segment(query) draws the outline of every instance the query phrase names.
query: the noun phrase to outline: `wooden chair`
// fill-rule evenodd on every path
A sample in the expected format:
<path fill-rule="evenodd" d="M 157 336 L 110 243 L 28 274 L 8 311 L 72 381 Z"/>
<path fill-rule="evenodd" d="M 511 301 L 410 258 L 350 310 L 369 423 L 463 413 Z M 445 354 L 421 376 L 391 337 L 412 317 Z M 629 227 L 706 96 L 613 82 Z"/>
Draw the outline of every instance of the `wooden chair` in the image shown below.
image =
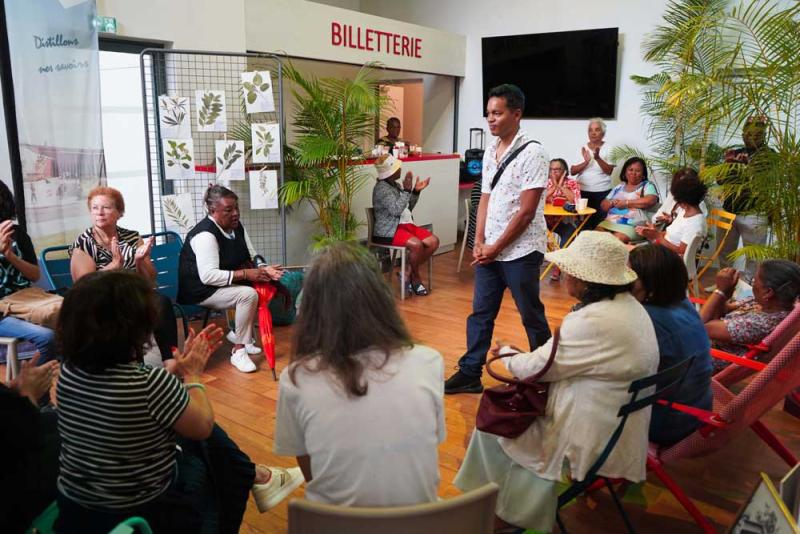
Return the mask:
<path fill-rule="evenodd" d="M 666 471 L 665 466 L 686 458 L 706 456 L 722 448 L 748 429 L 752 430 L 791 467 L 797 463 L 797 458 L 760 422 L 760 418 L 800 384 L 800 333 L 796 329 L 786 344 L 752 379 L 738 394 L 732 392 L 716 378 L 712 377 L 713 411 L 707 411 L 674 403 L 670 407 L 697 418 L 702 424 L 700 428 L 676 444 L 662 448 L 651 444 L 648 456 L 648 466 L 695 520 L 705 533 L 715 533 L 716 529 L 700 511 Z M 747 366 L 760 363 L 746 358 L 730 356 L 735 365 Z"/>
<path fill-rule="evenodd" d="M 625 523 L 629 533 L 635 531 L 609 478 L 598 474 L 613 450 L 621 435 L 629 415 L 639 410 L 649 407 L 659 400 L 672 396 L 680 387 L 695 358 L 689 358 L 676 365 L 650 376 L 633 381 L 628 390 L 631 395 L 630 401 L 620 407 L 618 412 L 619 422 L 600 455 L 587 472 L 583 480 L 573 482 L 569 488 L 559 495 L 558 502 L 558 509 L 560 509 L 584 492 L 599 486 L 599 482 L 603 482 L 610 493 L 614 503 Z M 561 533 L 566 534 L 567 531 L 557 512 L 556 518 Z M 655 386 L 656 390 L 650 394 L 649 389 Z M 639 394 L 644 392 L 646 396 L 638 399 Z"/>
<path fill-rule="evenodd" d="M 683 260 L 686 267 L 689 278 L 689 291 L 692 296 L 700 296 L 700 289 L 699 278 L 697 272 L 697 260 L 696 256 L 706 236 L 702 235 L 696 235 L 687 246 L 683 256 Z"/>
<path fill-rule="evenodd" d="M 372 207 L 365 208 L 367 219 L 368 232 L 367 237 L 367 246 L 371 248 L 383 248 L 389 250 L 392 265 L 394 265 L 396 252 L 400 254 L 401 264 L 400 269 L 400 290 L 401 300 L 405 300 L 406 292 L 406 261 L 407 249 L 402 246 L 396 246 L 373 242 L 374 212 Z M 428 262 L 428 289 L 432 290 L 432 262 L 433 258 L 431 257 Z"/>
<path fill-rule="evenodd" d="M 289 502 L 288 534 L 323 534 L 336 533 L 359 534 L 396 534 L 419 533 L 454 534 L 487 534 L 493 531 L 495 508 L 498 486 L 492 482 L 482 487 L 457 497 L 419 505 L 385 508 L 343 507 L 303 500 L 293 500 Z"/>
<path fill-rule="evenodd" d="M 718 208 L 710 210 L 707 220 L 708 229 L 714 227 L 717 241 L 716 247 L 710 256 L 705 256 L 699 253 L 697 257 L 698 264 L 705 262 L 703 266 L 697 273 L 696 278 L 699 280 L 712 265 L 719 255 L 724 246 L 737 215 Z M 722 237 L 720 239 L 720 233 L 722 233 Z"/>

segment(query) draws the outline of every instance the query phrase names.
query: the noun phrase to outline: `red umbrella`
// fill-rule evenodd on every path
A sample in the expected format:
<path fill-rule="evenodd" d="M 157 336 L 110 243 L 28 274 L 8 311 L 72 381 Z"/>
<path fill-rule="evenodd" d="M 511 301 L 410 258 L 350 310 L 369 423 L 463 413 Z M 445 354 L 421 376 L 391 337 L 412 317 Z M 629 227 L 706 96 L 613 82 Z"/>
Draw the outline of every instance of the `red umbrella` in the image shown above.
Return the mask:
<path fill-rule="evenodd" d="M 269 304 L 277 291 L 276 285 L 272 283 L 257 282 L 252 285 L 258 293 L 259 301 L 258 320 L 263 350 L 267 361 L 272 372 L 273 379 L 277 380 L 275 369 L 276 364 L 275 359 L 275 342 L 273 334 L 273 326 L 271 313 L 269 309 Z"/>

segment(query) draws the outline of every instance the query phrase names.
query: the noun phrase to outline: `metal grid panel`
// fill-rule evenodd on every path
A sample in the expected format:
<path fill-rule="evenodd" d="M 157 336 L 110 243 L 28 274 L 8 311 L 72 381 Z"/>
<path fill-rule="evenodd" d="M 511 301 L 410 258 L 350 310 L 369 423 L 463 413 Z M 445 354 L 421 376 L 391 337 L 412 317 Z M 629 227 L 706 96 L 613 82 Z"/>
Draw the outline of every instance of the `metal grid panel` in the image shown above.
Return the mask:
<path fill-rule="evenodd" d="M 215 166 L 215 140 L 236 139 L 245 141 L 246 157 L 246 173 L 244 181 L 220 182 L 239 195 L 240 217 L 256 249 L 269 263 L 286 263 L 285 208 L 265 210 L 250 210 L 249 170 L 277 169 L 279 187 L 283 182 L 283 147 L 285 131 L 283 120 L 282 79 L 282 65 L 280 59 L 272 55 L 253 53 L 244 54 L 183 50 L 146 49 L 140 55 L 149 180 L 153 215 L 151 223 L 153 232 L 164 231 L 165 224 L 161 203 L 162 195 L 190 192 L 196 220 L 201 220 L 206 214 L 202 199 L 209 183 L 217 183 L 215 172 L 197 172 L 194 179 L 166 180 L 164 170 L 164 159 L 158 112 L 158 97 L 164 95 L 189 97 L 191 133 L 194 145 L 195 167 Z M 270 71 L 275 112 L 246 114 L 241 87 L 241 73 L 248 71 Z M 253 164 L 251 160 L 250 123 L 271 123 L 279 123 L 281 134 L 280 163 Z M 227 132 L 205 132 L 198 129 L 195 90 L 224 91 L 227 125 Z M 248 134 L 240 137 L 231 132 L 236 125 Z"/>

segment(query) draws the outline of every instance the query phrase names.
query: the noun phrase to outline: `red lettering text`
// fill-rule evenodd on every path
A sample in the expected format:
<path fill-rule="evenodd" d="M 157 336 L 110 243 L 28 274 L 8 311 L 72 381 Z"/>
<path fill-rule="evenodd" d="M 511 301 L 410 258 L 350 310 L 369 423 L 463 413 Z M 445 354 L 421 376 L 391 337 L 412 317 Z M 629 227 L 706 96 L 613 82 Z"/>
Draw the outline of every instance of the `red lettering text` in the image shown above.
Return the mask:
<path fill-rule="evenodd" d="M 340 46 L 342 42 L 341 30 L 341 26 L 336 22 L 331 22 L 331 44 L 334 46 Z"/>

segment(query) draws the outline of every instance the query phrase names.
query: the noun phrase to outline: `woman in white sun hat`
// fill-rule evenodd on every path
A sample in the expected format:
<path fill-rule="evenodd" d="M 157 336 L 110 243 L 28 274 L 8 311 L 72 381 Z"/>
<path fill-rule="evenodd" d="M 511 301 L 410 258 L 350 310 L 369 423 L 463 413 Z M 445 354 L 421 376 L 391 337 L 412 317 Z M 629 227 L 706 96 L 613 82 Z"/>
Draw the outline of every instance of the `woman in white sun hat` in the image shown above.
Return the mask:
<path fill-rule="evenodd" d="M 391 155 L 383 155 L 376 160 L 375 165 L 378 175 L 378 180 L 373 190 L 373 206 L 374 220 L 372 241 L 378 243 L 407 248 L 409 255 L 406 277 L 407 287 L 402 290 L 419 295 L 427 295 L 428 291 L 423 284 L 419 272 L 419 266 L 429 259 L 439 247 L 439 239 L 431 232 L 414 224 L 411 212 L 419 198 L 421 191 L 429 185 L 430 178 L 423 179 L 415 178 L 409 170 L 405 175 L 402 184 L 397 184 L 401 174 L 402 161 Z"/>
<path fill-rule="evenodd" d="M 562 478 L 562 467 L 573 480 L 582 480 L 618 424 L 618 408 L 629 400 L 628 388 L 631 382 L 657 371 L 659 355 L 655 332 L 648 314 L 629 291 L 638 276 L 628 266 L 628 249 L 609 233 L 585 231 L 567 248 L 547 253 L 544 257 L 561 268 L 569 294 L 579 301 L 562 321 L 555 360 L 540 381 L 550 383 L 546 414 L 537 418 L 525 432 L 516 438 L 504 438 L 474 430 L 463 464 L 453 483 L 462 490 L 468 491 L 492 481 L 501 486 L 496 509 L 498 527 L 513 526 L 549 532 L 554 524 L 557 505 L 556 482 Z M 616 446 L 600 471 L 599 475 L 639 482 L 645 479 L 650 412 L 648 408 L 631 414 Z M 531 353 L 521 352 L 502 361 L 516 378 L 530 377 L 542 369 L 549 357 L 553 339 Z M 499 345 L 492 350 L 495 354 L 501 349 Z"/>

